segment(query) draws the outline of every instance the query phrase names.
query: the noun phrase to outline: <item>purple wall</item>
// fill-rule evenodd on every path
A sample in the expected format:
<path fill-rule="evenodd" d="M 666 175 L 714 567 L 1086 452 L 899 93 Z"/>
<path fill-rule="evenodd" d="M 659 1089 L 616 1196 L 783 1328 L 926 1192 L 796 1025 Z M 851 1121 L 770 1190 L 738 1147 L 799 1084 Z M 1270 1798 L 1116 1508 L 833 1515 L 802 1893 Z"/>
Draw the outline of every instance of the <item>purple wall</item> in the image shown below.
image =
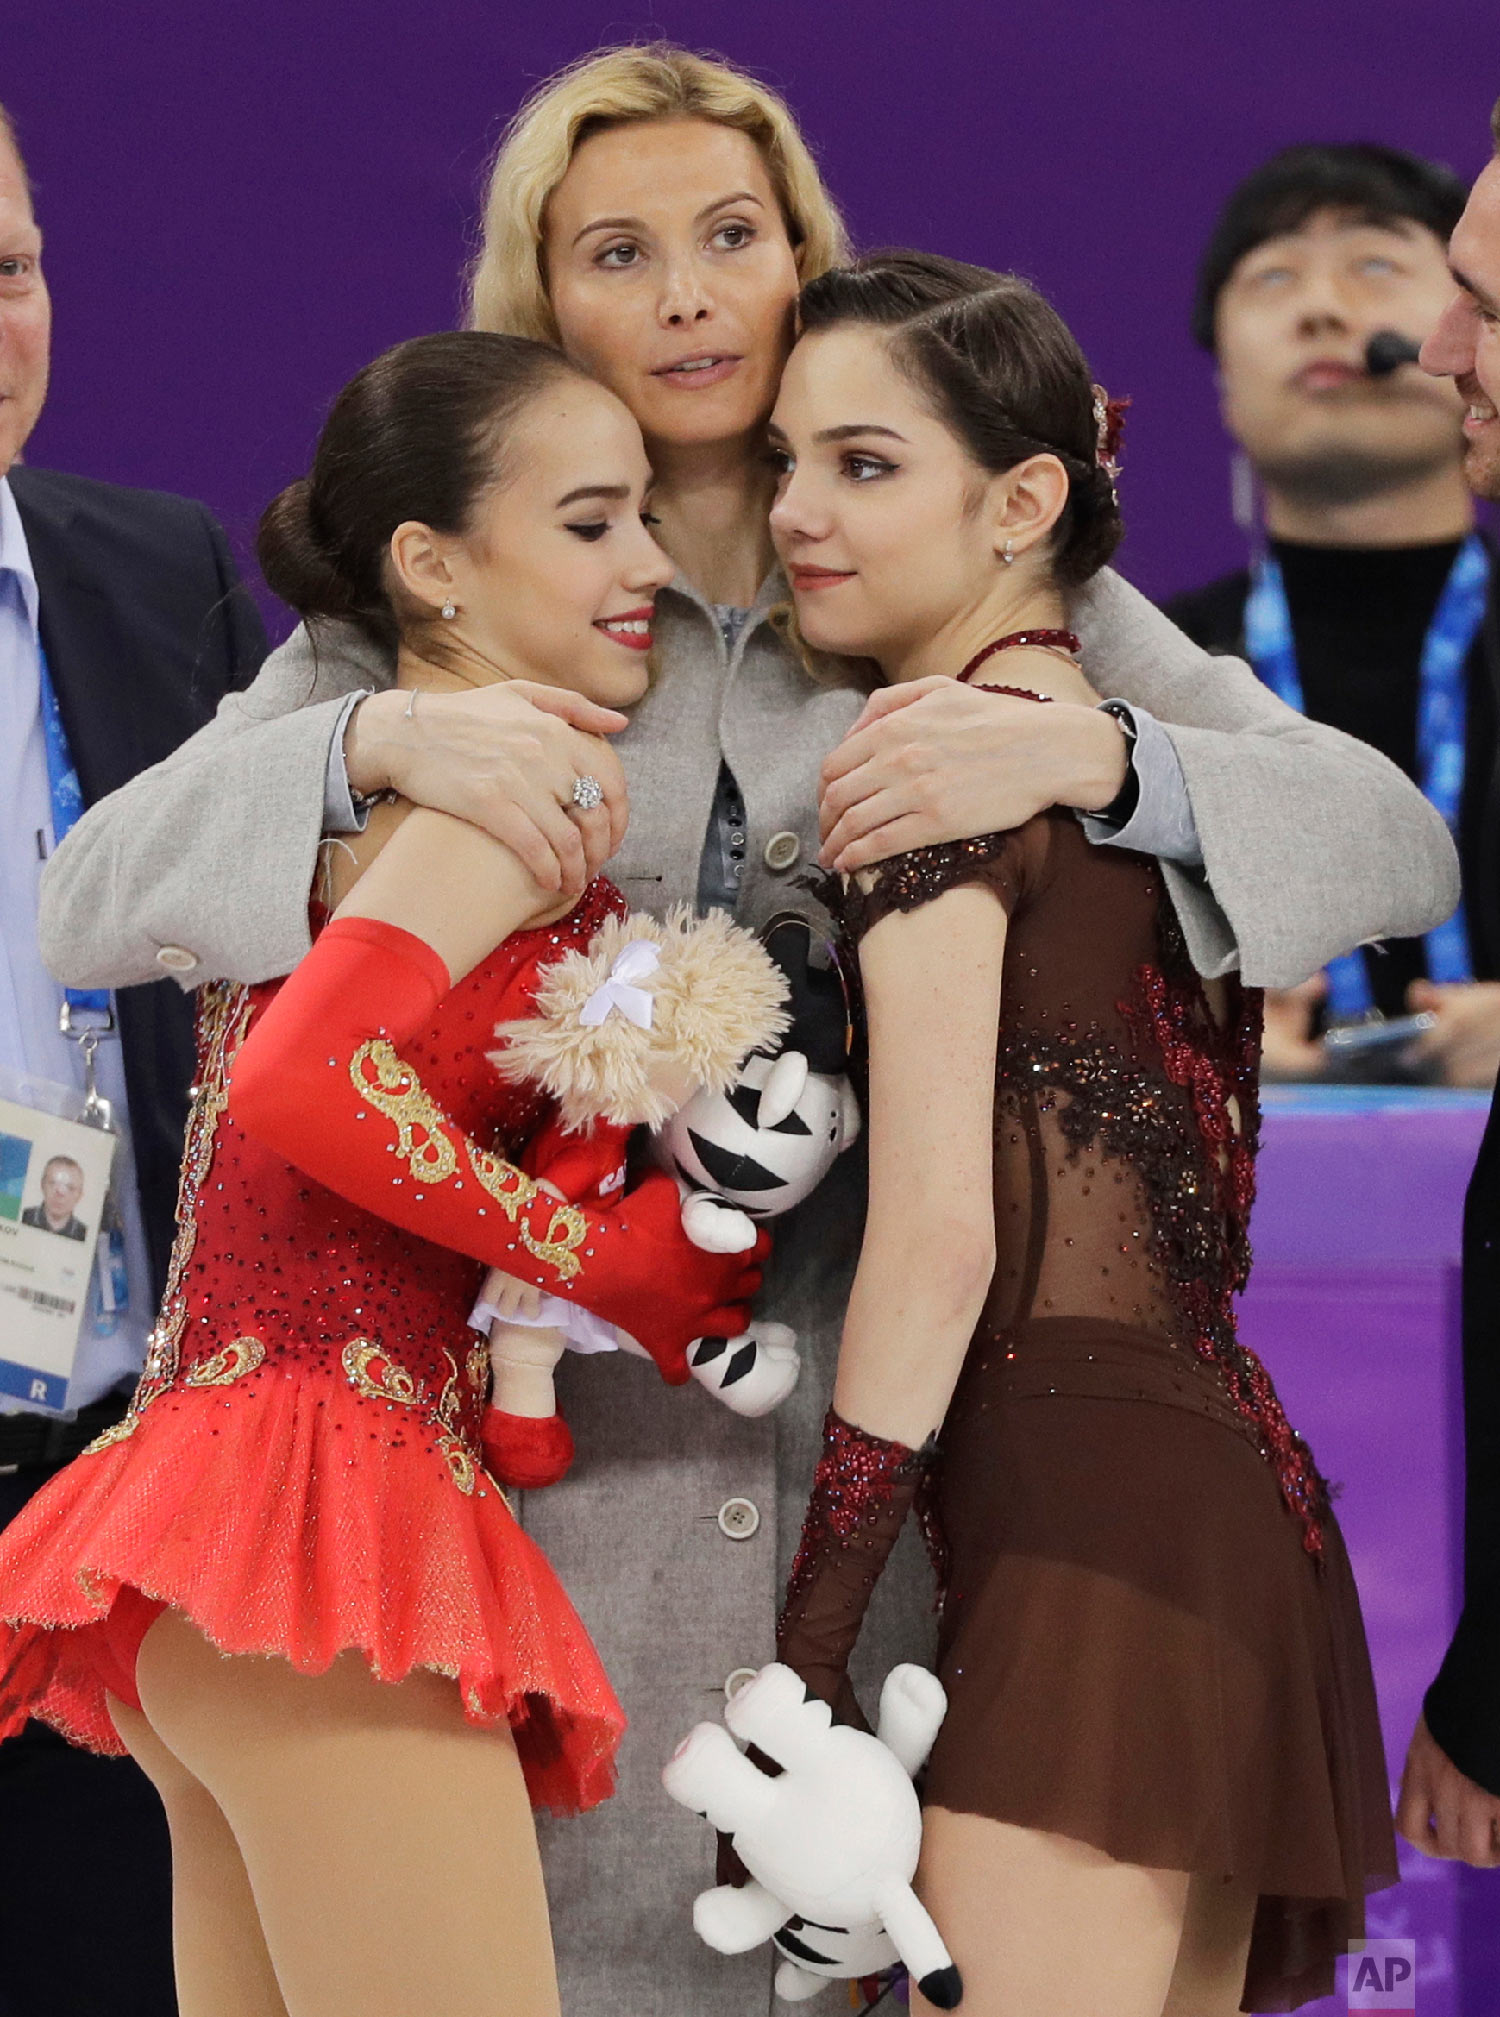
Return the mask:
<path fill-rule="evenodd" d="M 1134 394 L 1125 500 L 1131 531 L 1122 564 L 1150 593 L 1164 594 L 1239 563 L 1209 371 L 1185 333 L 1192 265 L 1219 201 L 1236 178 L 1273 147 L 1303 138 L 1377 138 L 1436 155 L 1471 177 L 1488 157 L 1487 114 L 1500 87 L 1493 0 L 1265 0 L 1257 7 L 1190 0 L 1058 0 L 1021 9 L 978 0 L 842 5 L 773 0 L 732 7 L 709 0 L 554 0 L 546 7 L 406 0 L 269 0 L 229 10 L 175 0 L 137 8 L 51 0 L 8 9 L 0 49 L 0 96 L 20 122 L 38 189 L 58 318 L 53 398 L 31 447 L 34 462 L 203 496 L 243 545 L 266 498 L 304 466 L 321 411 L 344 378 L 389 342 L 451 323 L 482 163 L 505 118 L 534 81 L 597 43 L 657 32 L 729 54 L 781 86 L 803 119 L 862 243 L 905 241 L 1027 272 L 1058 301 L 1111 390 Z"/>

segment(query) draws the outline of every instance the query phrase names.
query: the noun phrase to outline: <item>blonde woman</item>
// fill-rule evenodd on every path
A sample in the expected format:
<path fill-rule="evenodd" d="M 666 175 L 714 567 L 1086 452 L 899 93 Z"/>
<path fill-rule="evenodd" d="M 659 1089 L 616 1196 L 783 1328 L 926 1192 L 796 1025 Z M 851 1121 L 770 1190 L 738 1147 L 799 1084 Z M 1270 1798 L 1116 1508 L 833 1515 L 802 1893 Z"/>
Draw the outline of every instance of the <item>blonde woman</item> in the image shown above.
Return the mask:
<path fill-rule="evenodd" d="M 1457 896 L 1450 843 L 1418 793 L 1376 754 L 1288 713 L 1236 661 L 1208 660 L 1114 575 L 1104 571 L 1070 601 L 1096 686 L 1123 705 L 1113 714 L 1076 702 L 1042 708 L 933 679 L 866 696 L 810 680 L 776 620 L 785 599 L 765 524 L 774 484 L 762 437 L 790 340 L 797 287 L 839 259 L 845 235 L 787 106 L 744 72 L 655 45 L 601 52 L 546 83 L 517 116 L 495 160 L 471 293 L 475 326 L 553 339 L 618 394 L 639 421 L 656 478 L 650 509 L 679 575 L 657 598 L 655 683 L 616 743 L 624 769 L 580 731 L 623 724 L 573 697 L 518 684 L 425 699 L 412 719 L 386 657 L 335 623 L 295 637 L 197 739 L 83 819 L 48 870 L 42 925 L 46 955 L 65 978 L 97 984 L 278 975 L 307 950 L 306 899 L 324 831 L 358 824 L 358 797 L 388 789 L 471 820 L 509 842 L 542 882 L 572 889 L 617 846 L 611 870 L 635 908 L 685 899 L 731 907 L 746 924 L 808 902 L 796 880 L 821 849 L 847 869 L 911 847 L 1015 826 L 1051 804 L 1104 810 L 1089 836 L 1156 854 L 1199 969 L 1285 986 L 1361 939 L 1425 930 Z M 616 1802 L 543 1838 L 563 1999 L 571 2017 L 765 2017 L 764 1964 L 714 1958 L 694 1941 L 684 1907 L 708 1876 L 702 1832 L 667 1808 L 656 1781 L 661 1760 L 741 1668 L 770 1657 L 778 1593 L 796 1540 L 863 1215 L 863 1172 L 854 1155 L 778 1233 L 763 1308 L 797 1326 L 807 1353 L 802 1395 L 769 1421 L 748 1422 L 652 1389 L 649 1378 L 575 1379 L 564 1401 L 584 1455 L 565 1483 L 522 1509 L 592 1631 L 630 1717 Z M 915 1560 L 885 1579 L 861 1649 L 870 1671 L 926 1647 L 931 1606 Z M 597 810 L 573 802 L 579 774 L 603 787 Z"/>

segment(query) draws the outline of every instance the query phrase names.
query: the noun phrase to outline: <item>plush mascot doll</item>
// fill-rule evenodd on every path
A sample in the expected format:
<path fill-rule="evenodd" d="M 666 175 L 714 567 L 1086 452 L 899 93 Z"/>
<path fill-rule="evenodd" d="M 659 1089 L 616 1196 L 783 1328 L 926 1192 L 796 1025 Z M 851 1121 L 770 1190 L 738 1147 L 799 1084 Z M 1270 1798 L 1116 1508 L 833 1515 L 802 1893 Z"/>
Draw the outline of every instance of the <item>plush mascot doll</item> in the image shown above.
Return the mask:
<path fill-rule="evenodd" d="M 755 1220 L 788 1208 L 809 1192 L 858 1130 L 858 1109 L 845 1075 L 826 1069 L 835 1059 L 828 1028 L 837 1021 L 838 1062 L 842 1063 L 843 1010 L 831 1017 L 825 977 L 809 975 L 810 928 L 800 919 L 781 920 L 774 944 L 765 946 L 717 912 L 699 921 L 679 906 L 663 924 L 642 915 L 608 922 L 584 953 L 571 952 L 544 972 L 530 1019 L 498 1028 L 504 1048 L 491 1056 L 502 1077 L 536 1083 L 556 1101 L 557 1117 L 531 1143 L 525 1162 L 530 1173 L 576 1203 L 605 1199 L 624 1184 L 627 1136 L 637 1125 L 659 1130 L 657 1156 L 678 1173 L 688 1237 L 709 1251 L 745 1251 L 755 1242 Z M 643 1351 L 638 1341 L 576 1306 L 493 1270 L 470 1321 L 490 1336 L 494 1389 L 483 1432 L 487 1465 L 500 1482 L 534 1488 L 563 1476 L 574 1454 L 571 1436 L 556 1406 L 553 1373 L 563 1352 Z M 680 1368 L 738 1414 L 768 1413 L 793 1389 L 800 1370 L 794 1335 L 786 1326 L 762 1322 L 740 1337 L 697 1340 Z M 709 1157 L 717 1175 L 700 1174 L 699 1154 Z M 792 1025 L 782 1005 L 792 995 Z"/>
<path fill-rule="evenodd" d="M 921 1813 L 912 1778 L 926 1760 L 948 1706 L 937 1677 L 911 1664 L 892 1669 L 882 1693 L 877 1736 L 834 1723 L 828 1706 L 808 1693 L 791 1668 L 771 1663 L 737 1693 L 725 1709 L 725 1725 L 701 1723 L 688 1736 L 662 1774 L 667 1794 L 727 1834 L 752 1880 L 746 1885 L 721 1885 L 699 1895 L 692 1914 L 698 1935 L 716 1951 L 741 1954 L 769 1939 L 782 1957 L 775 1988 L 784 2001 L 807 2001 L 830 1979 L 860 1978 L 903 1962 L 930 2004 L 952 2010 L 962 2001 L 962 1981 L 934 1923 L 912 1889 L 921 1842 Z M 782 1769 L 773 1777 L 736 1746 L 735 1738 Z"/>
<path fill-rule="evenodd" d="M 763 1046 L 746 1060 L 733 1085 L 723 1091 L 703 1090 L 665 1121 L 653 1138 L 656 1159 L 677 1177 L 684 1194 L 683 1223 L 690 1240 L 707 1251 L 746 1251 L 754 1242 L 756 1222 L 786 1213 L 808 1196 L 861 1131 L 859 1106 L 849 1078 L 848 1011 L 838 970 L 813 964 L 813 928 L 797 913 L 774 918 L 762 934 L 765 947 L 787 980 L 792 1021 L 779 1046 Z M 740 1339 L 706 1338 L 693 1344 L 687 1354 L 693 1376 L 734 1406 L 733 1389 L 759 1380 L 759 1362 L 767 1348 L 793 1342 L 784 1327 L 761 1323 Z"/>

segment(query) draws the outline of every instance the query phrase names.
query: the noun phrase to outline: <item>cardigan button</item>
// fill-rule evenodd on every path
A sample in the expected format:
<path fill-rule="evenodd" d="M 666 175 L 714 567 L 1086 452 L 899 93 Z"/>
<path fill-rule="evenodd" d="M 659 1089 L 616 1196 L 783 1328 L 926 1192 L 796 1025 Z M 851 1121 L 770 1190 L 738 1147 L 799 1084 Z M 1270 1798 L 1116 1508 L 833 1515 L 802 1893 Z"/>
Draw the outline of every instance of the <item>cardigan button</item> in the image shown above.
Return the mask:
<path fill-rule="evenodd" d="M 156 963 L 170 973 L 188 972 L 199 964 L 198 956 L 190 950 L 180 946 L 168 944 L 160 947 L 156 955 Z"/>
<path fill-rule="evenodd" d="M 717 1523 L 726 1538 L 739 1542 L 749 1541 L 758 1531 L 761 1516 L 753 1501 L 743 1497 L 732 1497 L 722 1505 L 717 1516 Z"/>
<path fill-rule="evenodd" d="M 738 1667 L 730 1672 L 723 1684 L 723 1692 L 726 1700 L 733 1701 L 739 1692 L 757 1677 L 757 1670 L 746 1667 Z"/>
<path fill-rule="evenodd" d="M 790 831 L 782 831 L 773 835 L 766 844 L 764 851 L 765 864 L 774 872 L 783 873 L 796 864 L 801 854 L 801 844 L 797 835 Z"/>

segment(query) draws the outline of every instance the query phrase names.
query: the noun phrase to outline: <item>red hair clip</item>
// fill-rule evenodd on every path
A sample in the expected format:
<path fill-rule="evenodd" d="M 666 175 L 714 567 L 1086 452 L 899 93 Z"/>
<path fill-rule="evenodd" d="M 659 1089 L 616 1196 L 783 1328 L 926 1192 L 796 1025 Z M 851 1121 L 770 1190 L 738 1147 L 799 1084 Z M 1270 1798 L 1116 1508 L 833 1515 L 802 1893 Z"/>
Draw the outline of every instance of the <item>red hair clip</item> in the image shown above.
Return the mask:
<path fill-rule="evenodd" d="M 1096 460 L 1114 485 L 1120 474 L 1119 456 L 1123 438 L 1126 411 L 1132 403 L 1130 397 L 1111 398 L 1102 386 L 1095 383 L 1093 413 L 1097 431 Z"/>

